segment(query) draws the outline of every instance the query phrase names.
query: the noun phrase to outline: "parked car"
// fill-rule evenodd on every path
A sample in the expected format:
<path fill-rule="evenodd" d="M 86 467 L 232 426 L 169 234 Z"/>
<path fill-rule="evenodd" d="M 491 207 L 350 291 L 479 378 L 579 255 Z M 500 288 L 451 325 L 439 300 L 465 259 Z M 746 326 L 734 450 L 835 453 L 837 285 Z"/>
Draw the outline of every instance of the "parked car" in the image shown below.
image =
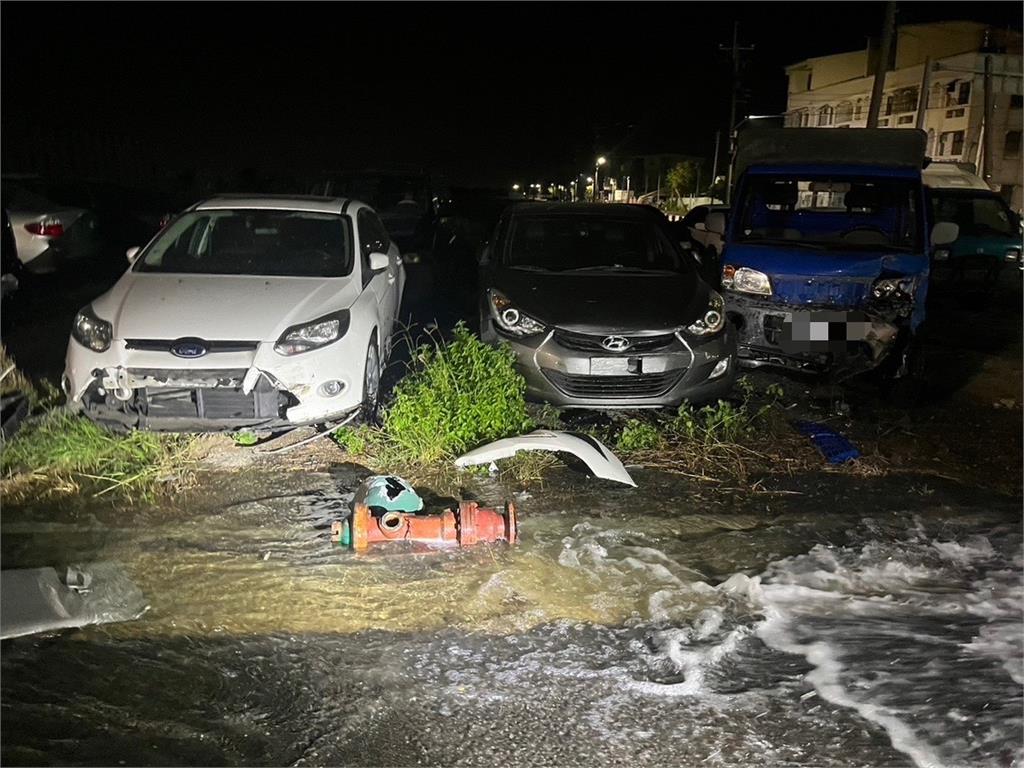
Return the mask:
<path fill-rule="evenodd" d="M 936 278 L 951 276 L 960 284 L 970 273 L 979 274 L 988 283 L 995 282 L 1005 266 L 1024 268 L 1022 261 L 1022 229 L 1020 217 L 981 178 L 950 163 L 932 163 L 924 169 L 922 176 L 932 220 L 955 222 L 959 228 L 959 236 L 954 242 L 935 250 L 932 268 Z"/>
<path fill-rule="evenodd" d="M 52 273 L 63 267 L 95 257 L 100 252 L 95 213 L 87 209 L 57 202 L 46 194 L 46 183 L 41 177 L 26 175 L 5 175 L 2 180 L 2 204 L 10 220 L 16 255 L 28 271 L 39 274 Z"/>
<path fill-rule="evenodd" d="M 97 422 L 125 427 L 177 430 L 213 430 L 329 422 L 360 408 L 370 414 L 376 406 L 382 363 L 388 355 L 406 277 L 399 253 L 373 209 L 352 199 L 269 197 L 217 197 L 192 206 L 173 220 L 146 247 L 129 249 L 130 268 L 109 291 L 81 310 L 75 318 L 68 345 L 63 385 L 70 401 Z"/>
<path fill-rule="evenodd" d="M 433 241 L 436 215 L 430 177 L 424 174 L 374 170 L 326 173 L 313 183 L 309 190 L 311 194 L 361 199 L 377 211 L 389 234 L 404 255 L 419 258 L 428 254 Z"/>
<path fill-rule="evenodd" d="M 737 191 L 728 224 L 722 212 L 707 215 L 707 229 L 724 234 L 722 278 L 728 318 L 737 327 L 740 363 L 751 366 L 770 365 L 840 377 L 885 366 L 888 381 L 921 373 L 921 343 L 931 248 L 955 240 L 957 226 L 942 221 L 928 234 L 921 175 L 926 137 L 922 131 L 899 129 L 840 131 L 825 129 L 764 129 L 741 132 L 736 160 Z"/>
<path fill-rule="evenodd" d="M 695 260 L 675 243 L 663 216 L 639 206 L 615 204 L 525 203 L 507 208 L 481 261 L 480 336 L 490 343 L 507 342 L 514 351 L 531 397 L 565 407 L 641 407 L 674 406 L 686 399 L 696 402 L 724 396 L 731 388 L 735 378 L 734 341 L 724 317 L 723 299 L 700 278 Z"/>
<path fill-rule="evenodd" d="M 24 268 L 17 256 L 12 226 L 6 210 L 2 210 L 2 252 L 0 252 L 0 262 L 2 262 L 2 274 L 0 274 L 0 296 L 6 297 L 18 290 L 23 279 Z"/>

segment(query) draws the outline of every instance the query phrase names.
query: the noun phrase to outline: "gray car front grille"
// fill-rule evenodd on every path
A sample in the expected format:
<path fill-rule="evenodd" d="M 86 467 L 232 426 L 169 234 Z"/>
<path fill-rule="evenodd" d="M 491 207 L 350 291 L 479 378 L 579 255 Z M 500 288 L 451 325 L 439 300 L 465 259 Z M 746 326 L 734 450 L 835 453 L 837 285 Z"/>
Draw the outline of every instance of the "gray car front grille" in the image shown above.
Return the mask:
<path fill-rule="evenodd" d="M 680 369 L 657 373 L 620 376 L 598 376 L 566 374 L 561 372 L 542 368 L 542 373 L 559 390 L 572 397 L 590 399 L 648 398 L 663 395 L 676 385 L 685 371 Z"/>
<path fill-rule="evenodd" d="M 607 334 L 597 335 L 583 334 L 557 329 L 554 334 L 554 340 L 564 348 L 572 350 L 605 355 L 615 354 L 632 355 L 665 351 L 671 349 L 677 342 L 676 337 L 672 333 L 650 336 L 639 336 L 621 335 L 630 342 L 628 347 L 624 350 L 618 351 L 611 351 L 602 346 L 602 341 L 610 336 Z"/>

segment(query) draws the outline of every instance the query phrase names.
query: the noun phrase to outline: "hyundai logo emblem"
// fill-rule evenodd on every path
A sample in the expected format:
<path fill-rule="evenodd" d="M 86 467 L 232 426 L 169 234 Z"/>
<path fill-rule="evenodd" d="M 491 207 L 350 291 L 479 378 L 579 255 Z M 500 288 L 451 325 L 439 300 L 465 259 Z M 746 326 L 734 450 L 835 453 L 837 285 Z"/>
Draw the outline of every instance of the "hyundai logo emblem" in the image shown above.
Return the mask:
<path fill-rule="evenodd" d="M 631 345 L 631 341 L 623 336 L 613 336 L 606 336 L 601 342 L 601 346 L 607 350 L 615 352 L 621 352 L 627 350 Z"/>
<path fill-rule="evenodd" d="M 189 338 L 177 340 L 170 345 L 170 352 L 177 357 L 189 359 L 198 358 L 207 354 L 208 350 L 205 342 L 199 339 Z"/>

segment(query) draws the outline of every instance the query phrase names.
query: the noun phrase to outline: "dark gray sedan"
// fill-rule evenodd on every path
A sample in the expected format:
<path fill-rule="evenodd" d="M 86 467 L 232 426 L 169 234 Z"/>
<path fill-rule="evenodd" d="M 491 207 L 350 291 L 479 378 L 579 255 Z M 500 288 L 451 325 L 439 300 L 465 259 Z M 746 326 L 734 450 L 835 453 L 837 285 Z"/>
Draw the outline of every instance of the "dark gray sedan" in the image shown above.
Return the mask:
<path fill-rule="evenodd" d="M 663 216 L 652 209 L 624 204 L 519 204 L 504 211 L 481 263 L 481 337 L 491 343 L 508 342 L 514 350 L 530 396 L 563 407 L 628 408 L 674 406 L 685 400 L 699 403 L 726 395 L 735 380 L 735 344 L 724 316 L 722 297 L 700 278 L 695 260 L 674 242 Z"/>

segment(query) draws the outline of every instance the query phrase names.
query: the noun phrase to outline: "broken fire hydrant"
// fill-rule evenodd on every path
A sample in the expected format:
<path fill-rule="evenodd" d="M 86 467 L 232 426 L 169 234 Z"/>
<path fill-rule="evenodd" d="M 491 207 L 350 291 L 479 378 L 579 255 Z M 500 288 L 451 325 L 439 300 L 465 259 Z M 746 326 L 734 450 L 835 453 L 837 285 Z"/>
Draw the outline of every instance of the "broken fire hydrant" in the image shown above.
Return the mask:
<path fill-rule="evenodd" d="M 350 523 L 336 522 L 332 527 L 332 540 L 343 547 L 348 541 L 355 552 L 365 552 L 371 544 L 390 541 L 408 541 L 439 545 L 471 546 L 477 543 L 503 541 L 513 544 L 518 540 L 518 525 L 515 506 L 510 501 L 504 513 L 492 509 L 482 508 L 474 501 L 461 501 L 457 510 L 448 509 L 436 515 L 410 514 L 398 511 L 385 511 L 381 516 L 374 516 L 368 506 L 357 502 Z"/>

